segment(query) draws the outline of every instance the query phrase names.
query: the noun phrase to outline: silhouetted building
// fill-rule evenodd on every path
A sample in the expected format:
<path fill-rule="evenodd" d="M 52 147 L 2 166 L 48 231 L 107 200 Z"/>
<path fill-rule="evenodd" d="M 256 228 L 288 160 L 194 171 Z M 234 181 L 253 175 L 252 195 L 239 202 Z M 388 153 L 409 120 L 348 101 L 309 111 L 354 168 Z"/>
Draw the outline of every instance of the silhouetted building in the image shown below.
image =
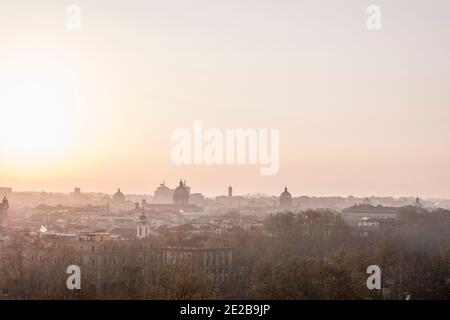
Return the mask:
<path fill-rule="evenodd" d="M 188 188 L 186 187 L 186 183 L 181 180 L 180 179 L 179 185 L 175 190 L 173 196 L 173 203 L 176 205 L 188 205 L 189 203 L 189 194 L 190 192 Z"/>
<path fill-rule="evenodd" d="M 420 201 L 419 197 L 417 197 L 415 202 L 414 207 L 419 208 L 417 209 L 422 209 L 423 207 L 422 203 Z"/>
<path fill-rule="evenodd" d="M 284 208 L 288 208 L 292 206 L 292 197 L 290 193 L 288 191 L 286 186 L 285 189 L 281 195 L 280 196 L 280 206 Z"/>
<path fill-rule="evenodd" d="M 229 186 L 228 189 L 228 197 L 230 197 L 230 199 L 233 195 L 232 186 Z"/>
<path fill-rule="evenodd" d="M 174 189 L 171 189 L 165 185 L 165 181 L 161 184 L 160 184 L 154 193 L 154 197 L 153 202 L 155 203 L 162 204 L 166 204 L 173 203 L 173 199 Z"/>
<path fill-rule="evenodd" d="M 119 188 L 117 192 L 113 195 L 113 201 L 118 203 L 123 202 L 125 202 L 126 199 L 124 195 L 121 191 L 120 188 Z"/>
<path fill-rule="evenodd" d="M 205 201 L 205 197 L 200 193 L 190 193 L 189 196 L 189 203 L 195 205 L 199 206 L 203 206 Z"/>
<path fill-rule="evenodd" d="M 378 206 L 359 204 L 360 205 L 355 204 L 354 206 L 342 210 L 342 215 L 345 221 L 351 225 L 355 226 L 359 224 L 362 219 L 372 218 L 381 219 L 391 218 L 395 219 L 400 211 L 402 207 L 390 207 L 378 205 Z"/>

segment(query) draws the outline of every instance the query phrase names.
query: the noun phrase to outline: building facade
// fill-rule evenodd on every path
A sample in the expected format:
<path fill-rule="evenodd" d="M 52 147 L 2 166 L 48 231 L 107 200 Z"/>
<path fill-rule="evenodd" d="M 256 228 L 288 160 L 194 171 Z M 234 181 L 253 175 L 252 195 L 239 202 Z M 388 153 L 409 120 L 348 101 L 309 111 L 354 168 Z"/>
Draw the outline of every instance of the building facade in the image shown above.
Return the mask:
<path fill-rule="evenodd" d="M 186 270 L 193 268 L 200 270 L 215 283 L 219 284 L 232 279 L 233 265 L 233 250 L 223 242 L 213 240 L 209 241 L 167 242 L 152 237 L 124 240 L 114 240 L 105 233 L 80 236 L 69 234 L 51 234 L 29 235 L 24 238 L 22 249 L 14 252 L 19 257 L 13 261 L 21 261 L 13 266 L 7 264 L 3 266 L 8 270 L 20 270 L 19 275 L 13 282 L 19 284 L 19 289 L 12 290 L 11 281 L 0 281 L 2 292 L 9 292 L 9 299 L 60 298 L 69 297 L 73 292 L 67 289 L 66 282 L 69 276 L 66 269 L 72 265 L 78 266 L 81 271 L 82 286 L 83 292 L 91 292 L 95 294 L 104 294 L 122 288 L 138 283 L 142 284 L 149 283 L 161 272 L 170 267 L 179 268 Z"/>
<path fill-rule="evenodd" d="M 173 197 L 174 189 L 172 189 L 166 186 L 164 180 L 163 183 L 159 185 L 157 189 L 155 190 L 154 195 L 153 202 L 157 204 L 169 204 L 173 203 Z"/>

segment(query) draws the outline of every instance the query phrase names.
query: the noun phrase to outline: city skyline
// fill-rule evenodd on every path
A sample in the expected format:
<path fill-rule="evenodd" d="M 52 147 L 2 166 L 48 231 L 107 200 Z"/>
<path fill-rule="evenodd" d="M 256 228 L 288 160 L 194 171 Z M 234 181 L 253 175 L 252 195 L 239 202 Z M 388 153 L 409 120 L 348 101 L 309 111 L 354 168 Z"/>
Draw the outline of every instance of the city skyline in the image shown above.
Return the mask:
<path fill-rule="evenodd" d="M 234 1 L 212 4 L 198 0 L 188 4 L 181 1 L 162 2 L 132 1 L 133 6 L 119 1 L 78 2 L 81 12 L 80 30 L 67 29 L 67 4 L 49 0 L 33 3 L 19 0 L 6 2 L 0 13 L 1 26 L 0 79 L 0 182 L 17 190 L 71 191 L 76 184 L 85 190 L 112 192 L 118 185 L 132 193 L 147 193 L 164 179 L 174 181 L 185 176 L 208 195 L 222 194 L 223 186 L 235 184 L 242 194 L 257 192 L 277 194 L 286 184 L 295 195 L 414 196 L 450 198 L 449 103 L 450 65 L 447 56 L 450 46 L 450 21 L 445 17 L 450 8 L 448 1 L 434 1 L 426 6 L 420 1 L 380 1 L 382 29 L 368 31 L 366 10 L 370 2 L 350 0 L 345 6 L 328 0 L 321 3 L 290 1 L 283 2 Z M 204 127 L 223 131 L 231 128 L 280 130 L 279 172 L 271 176 L 261 176 L 257 165 L 175 165 L 171 160 L 171 133 L 181 128 L 191 129 L 195 120 L 202 120 Z"/>
<path fill-rule="evenodd" d="M 0 0 L 0 301 L 30 300 L 79 301 L 144 301 L 145 314 L 161 311 L 167 319 L 190 317 L 226 318 L 241 317 L 287 318 L 305 311 L 303 301 L 406 301 L 410 312 L 414 300 L 450 300 L 450 18 L 450 0 L 219 0 L 39 0 Z M 313 303 L 314 314 L 340 307 L 319 308 Z M 115 309 L 102 306 L 102 318 L 108 310 L 119 316 Z M 134 309 L 118 307 L 124 315 Z"/>
<path fill-rule="evenodd" d="M 165 179 L 158 184 L 155 185 L 152 190 L 145 192 L 135 192 L 129 191 L 119 186 L 114 187 L 110 190 L 87 190 L 77 186 L 69 190 L 30 190 L 32 189 L 17 190 L 11 187 L 0 187 L 0 196 L 7 196 L 13 193 L 36 193 L 71 194 L 75 193 L 88 194 L 103 194 L 113 196 L 118 190 L 125 195 L 153 197 L 158 187 L 162 185 L 173 191 L 178 185 L 178 183 L 168 183 Z M 250 192 L 241 192 L 232 185 L 224 185 L 221 191 L 215 194 L 206 192 L 200 188 L 194 185 L 194 189 L 186 180 L 182 178 L 177 181 L 182 181 L 192 189 L 194 193 L 199 194 L 211 199 L 216 197 L 229 196 L 231 187 L 232 197 L 249 197 L 256 196 L 279 197 L 287 188 L 291 193 L 292 189 L 287 185 L 279 188 L 278 193 L 276 192 L 272 194 L 263 192 L 259 190 L 254 190 Z M 340 197 L 344 198 L 353 197 L 361 199 L 374 198 L 392 198 L 394 199 L 409 198 L 436 199 L 449 200 L 448 198 L 442 198 L 423 195 L 419 194 L 415 195 L 404 195 L 400 196 L 386 195 L 380 195 L 370 194 L 372 195 L 342 194 L 333 194 L 323 195 L 317 194 L 295 193 L 294 191 L 292 195 L 294 198 L 299 197 L 322 197 L 327 198 Z"/>

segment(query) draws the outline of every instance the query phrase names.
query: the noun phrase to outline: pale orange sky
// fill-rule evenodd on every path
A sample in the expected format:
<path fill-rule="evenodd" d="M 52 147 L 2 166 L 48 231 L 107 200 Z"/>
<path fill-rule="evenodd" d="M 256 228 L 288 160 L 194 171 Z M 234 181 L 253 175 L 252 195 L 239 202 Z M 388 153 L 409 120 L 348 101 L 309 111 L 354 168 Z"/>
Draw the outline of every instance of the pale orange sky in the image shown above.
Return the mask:
<path fill-rule="evenodd" d="M 10 186 L 17 190 L 71 191 L 76 185 L 87 191 L 113 192 L 119 186 L 126 193 L 151 193 L 162 180 L 174 187 L 180 177 L 186 178 L 194 191 L 209 195 L 224 194 L 231 183 L 237 193 L 264 192 L 278 195 L 286 184 L 294 195 L 374 195 L 450 197 L 450 89 L 450 2 L 446 0 L 381 1 L 274 1 L 238 0 L 224 1 L 116 1 L 2 0 L 0 16 L 0 186 Z M 201 120 L 206 128 L 280 128 L 280 172 L 273 176 L 260 176 L 259 166 L 175 166 L 170 160 L 171 132 L 179 127 L 192 130 L 193 120 Z M 382 8 L 382 30 L 370 32 L 366 27 L 366 8 L 373 2 Z M 78 4 L 82 11 L 81 31 L 69 31 L 66 26 L 68 4 Z"/>

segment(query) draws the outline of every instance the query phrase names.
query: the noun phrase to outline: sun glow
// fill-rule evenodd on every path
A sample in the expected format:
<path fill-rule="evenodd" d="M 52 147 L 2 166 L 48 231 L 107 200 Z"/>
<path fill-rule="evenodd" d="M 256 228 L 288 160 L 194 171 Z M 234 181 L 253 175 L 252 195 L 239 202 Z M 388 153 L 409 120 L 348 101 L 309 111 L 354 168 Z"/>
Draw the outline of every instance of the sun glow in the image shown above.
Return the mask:
<path fill-rule="evenodd" d="M 13 72 L 5 73 L 0 76 L 0 117 L 1 121 L 0 130 L 0 152 L 3 157 L 14 158 L 14 162 L 32 161 L 52 157 L 61 152 L 70 142 L 73 129 L 74 106 L 73 93 L 65 80 L 49 69 L 33 69 L 28 66 Z"/>

